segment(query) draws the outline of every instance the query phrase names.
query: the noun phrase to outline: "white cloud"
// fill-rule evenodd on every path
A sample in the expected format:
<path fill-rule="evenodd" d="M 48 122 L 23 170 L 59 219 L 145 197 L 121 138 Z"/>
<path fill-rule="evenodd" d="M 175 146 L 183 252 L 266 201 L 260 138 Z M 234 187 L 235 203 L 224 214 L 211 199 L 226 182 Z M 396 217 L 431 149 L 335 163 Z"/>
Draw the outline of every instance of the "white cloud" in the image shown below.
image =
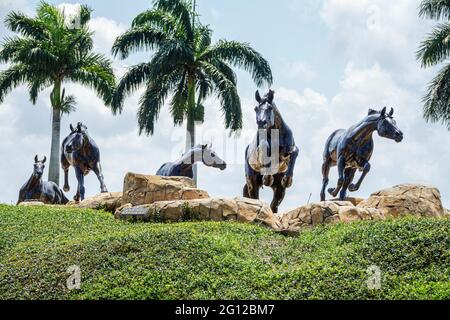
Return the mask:
<path fill-rule="evenodd" d="M 116 38 L 126 31 L 127 27 L 119 22 L 103 17 L 95 17 L 90 20 L 89 25 L 90 29 L 94 32 L 94 50 L 101 52 L 108 55 L 110 54 L 112 46 Z"/>
<path fill-rule="evenodd" d="M 311 67 L 305 63 L 300 61 L 296 61 L 296 62 L 287 63 L 285 67 L 284 66 L 285 72 L 290 78 L 298 80 L 303 82 L 304 83 L 308 83 L 316 79 L 317 75 Z"/>
<path fill-rule="evenodd" d="M 429 30 L 430 22 L 418 17 L 419 0 L 399 0 L 395 1 L 385 0 L 325 0 L 321 12 L 321 16 L 331 30 L 336 52 L 343 53 L 351 59 L 367 66 L 376 61 L 382 66 L 396 72 L 392 75 L 406 84 L 420 85 L 428 76 L 429 72 L 418 72 L 419 65 L 416 60 L 416 53 L 419 43 Z"/>

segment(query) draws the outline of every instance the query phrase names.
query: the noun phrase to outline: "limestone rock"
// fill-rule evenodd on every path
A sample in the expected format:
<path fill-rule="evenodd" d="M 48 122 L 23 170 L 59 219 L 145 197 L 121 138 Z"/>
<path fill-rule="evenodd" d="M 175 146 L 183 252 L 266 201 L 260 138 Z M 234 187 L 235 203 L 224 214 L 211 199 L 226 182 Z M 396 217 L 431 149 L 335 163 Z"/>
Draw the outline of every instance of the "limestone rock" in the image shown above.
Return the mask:
<path fill-rule="evenodd" d="M 280 228 L 279 218 L 275 216 L 269 206 L 261 201 L 244 198 L 227 199 L 221 198 L 208 198 L 206 199 L 159 201 L 153 203 L 133 207 L 131 210 L 138 210 L 140 215 L 145 221 L 154 222 L 171 222 L 194 221 L 221 221 L 234 220 L 247 223 L 263 224 L 275 230 Z M 128 204 L 117 210 L 115 216 L 118 218 L 128 218 L 132 204 Z"/>
<path fill-rule="evenodd" d="M 371 208 L 358 208 L 349 201 L 324 201 L 326 202 L 313 203 L 300 207 L 289 212 L 279 216 L 281 223 L 281 232 L 287 234 L 294 234 L 299 232 L 303 227 L 313 226 L 324 223 L 347 222 L 362 220 L 374 220 L 383 219 L 384 217 L 379 210 Z"/>
<path fill-rule="evenodd" d="M 131 173 L 128 173 L 124 179 L 124 183 L 122 203 L 130 203 L 134 206 L 149 204 L 161 201 L 186 200 L 201 199 L 210 198 L 206 191 L 195 189 L 194 182 L 192 179 L 183 177 L 164 177 Z"/>
<path fill-rule="evenodd" d="M 33 206 L 44 206 L 45 204 L 44 202 L 38 201 L 25 201 L 20 203 L 17 205 L 26 207 Z"/>
<path fill-rule="evenodd" d="M 358 208 L 372 208 L 377 209 L 385 216 L 389 218 L 396 218 L 410 215 L 419 216 L 441 217 L 445 215 L 444 209 L 442 205 L 440 192 L 437 188 L 428 186 L 405 184 L 404 185 L 400 185 L 373 193 L 368 199 L 358 204 Z"/>
<path fill-rule="evenodd" d="M 80 208 L 85 208 L 99 210 L 103 210 L 114 213 L 116 209 L 120 207 L 122 202 L 122 192 L 109 192 L 107 193 L 102 193 L 86 199 L 76 205 Z"/>
<path fill-rule="evenodd" d="M 345 198 L 346 203 L 347 202 L 351 202 L 354 206 L 356 206 L 360 203 L 365 200 L 364 198 L 352 197 L 349 197 Z M 337 202 L 341 200 L 338 199 L 334 199 L 330 201 Z"/>

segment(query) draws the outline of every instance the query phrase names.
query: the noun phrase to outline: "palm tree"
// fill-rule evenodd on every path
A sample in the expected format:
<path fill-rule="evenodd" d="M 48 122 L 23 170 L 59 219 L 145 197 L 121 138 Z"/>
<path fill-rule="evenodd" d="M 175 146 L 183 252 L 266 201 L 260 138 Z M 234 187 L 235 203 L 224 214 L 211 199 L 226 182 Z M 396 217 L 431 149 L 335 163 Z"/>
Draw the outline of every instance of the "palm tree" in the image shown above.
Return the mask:
<path fill-rule="evenodd" d="M 153 135 L 160 110 L 170 95 L 170 110 L 175 125 L 180 125 L 186 120 L 187 133 L 186 142 L 186 150 L 195 145 L 195 121 L 204 121 L 204 100 L 213 93 L 218 97 L 224 115 L 225 127 L 234 131 L 242 128 L 242 115 L 240 99 L 237 90 L 237 78 L 231 66 L 240 67 L 250 72 L 257 86 L 272 83 L 272 73 L 267 61 L 246 43 L 222 40 L 215 44 L 211 42 L 212 31 L 206 26 L 201 25 L 196 15 L 193 3 L 186 0 L 155 0 L 153 9 L 141 13 L 133 20 L 131 28 L 115 40 L 112 50 L 114 56 L 119 55 L 123 60 L 134 52 L 146 49 L 155 50 L 151 60 L 131 67 L 120 81 L 113 99 L 112 108 L 115 113 L 122 111 L 124 98 L 145 83 L 145 90 L 140 99 L 138 117 L 139 134 Z"/>
<path fill-rule="evenodd" d="M 444 21 L 437 25 L 433 31 L 421 45 L 417 54 L 419 60 L 424 68 L 434 66 L 447 60 L 450 56 L 450 0 L 424 0 L 420 6 L 419 16 L 437 20 L 442 20 Z M 450 131 L 450 63 L 447 62 L 445 66 L 441 69 L 436 77 L 430 82 L 427 93 L 423 100 L 425 104 L 424 109 L 424 116 L 427 121 L 444 123 Z"/>
<path fill-rule="evenodd" d="M 92 34 L 88 28 L 91 11 L 87 6 L 81 6 L 78 25 L 74 27 L 66 22 L 62 10 L 45 2 L 40 2 L 35 17 L 29 17 L 19 12 L 10 12 L 5 19 L 5 24 L 10 30 L 20 35 L 4 39 L 0 53 L 0 62 L 10 63 L 9 68 L 0 73 L 0 104 L 4 99 L 7 93 L 19 85 L 27 84 L 31 102 L 35 104 L 39 93 L 48 87 L 52 87 L 50 98 L 52 109 L 52 127 L 51 150 L 49 173 L 49 180 L 59 184 L 59 170 L 60 126 L 62 113 L 68 113 L 74 109 L 75 103 L 75 97 L 65 94 L 64 83 L 69 81 L 79 83 L 92 88 L 103 100 L 105 104 L 110 105 L 115 86 L 115 79 L 110 61 L 104 56 L 92 52 L 93 46 Z"/>

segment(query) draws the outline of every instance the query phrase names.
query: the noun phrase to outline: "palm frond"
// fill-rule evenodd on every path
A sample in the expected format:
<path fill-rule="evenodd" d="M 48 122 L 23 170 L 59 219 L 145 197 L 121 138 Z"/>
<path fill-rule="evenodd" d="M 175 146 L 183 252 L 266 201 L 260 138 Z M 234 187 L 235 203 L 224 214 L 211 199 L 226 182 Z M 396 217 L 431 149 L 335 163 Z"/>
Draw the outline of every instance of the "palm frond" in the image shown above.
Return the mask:
<path fill-rule="evenodd" d="M 82 27 L 86 26 L 89 22 L 91 18 L 91 14 L 93 11 L 93 9 L 86 5 L 81 5 L 80 18 L 80 22 Z"/>
<path fill-rule="evenodd" d="M 175 89 L 174 88 L 175 92 L 170 103 L 171 108 L 170 109 L 171 114 L 175 125 L 181 125 L 184 120 L 188 106 L 188 90 L 187 79 L 186 74 L 184 74 Z"/>
<path fill-rule="evenodd" d="M 139 134 L 145 133 L 147 135 L 151 135 L 154 133 L 155 125 L 159 115 L 160 110 L 172 89 L 177 85 L 177 81 L 181 77 L 176 71 L 171 74 L 163 76 L 159 78 L 152 79 L 147 82 L 147 86 L 145 92 L 140 98 L 138 114 L 137 115 L 138 120 Z"/>
<path fill-rule="evenodd" d="M 5 24 L 11 31 L 20 33 L 24 36 L 32 38 L 38 40 L 46 39 L 47 35 L 45 29 L 45 25 L 40 20 L 31 18 L 20 12 L 11 11 L 6 17 L 5 20 Z"/>
<path fill-rule="evenodd" d="M 200 59 L 205 61 L 209 61 L 213 59 L 218 59 L 226 61 L 232 65 L 243 69 L 250 72 L 257 86 L 261 86 L 265 83 L 271 86 L 273 79 L 271 69 L 267 61 L 256 51 L 247 44 L 234 41 L 228 41 L 222 40 L 217 44 L 203 54 Z"/>
<path fill-rule="evenodd" d="M 171 40 L 163 44 L 154 55 L 150 62 L 151 70 L 150 76 L 156 77 L 162 74 L 166 74 L 170 73 L 173 69 L 178 68 L 182 69 L 187 66 L 191 66 L 194 64 L 195 58 L 193 50 L 189 47 L 183 41 Z"/>
<path fill-rule="evenodd" d="M 103 99 L 104 103 L 109 106 L 112 102 L 114 90 L 116 85 L 114 73 L 111 65 L 111 61 L 104 56 L 99 54 L 92 54 L 87 56 L 84 64 L 79 68 L 72 71 L 66 76 L 72 81 L 81 83 L 94 89 L 99 97 Z"/>
<path fill-rule="evenodd" d="M 420 47 L 417 53 L 417 57 L 420 61 L 423 67 L 427 67 L 438 64 L 446 59 L 450 56 L 450 23 L 445 23 L 437 26 L 427 39 L 421 43 Z"/>
<path fill-rule="evenodd" d="M 112 54 L 115 56 L 119 55 L 123 59 L 127 58 L 132 52 L 136 52 L 145 49 L 153 49 L 159 46 L 167 40 L 167 37 L 165 33 L 151 26 L 147 25 L 133 27 L 117 38 L 112 48 Z"/>
<path fill-rule="evenodd" d="M 212 38 L 212 31 L 209 27 L 209 26 L 198 25 L 197 27 L 196 25 L 196 49 L 197 53 L 202 53 L 206 50 L 208 49 L 211 44 Z"/>
<path fill-rule="evenodd" d="M 187 41 L 191 43 L 194 39 L 194 30 L 192 24 L 192 7 L 190 1 L 178 0 L 155 0 L 154 5 L 157 9 L 171 14 L 173 17 L 177 17 L 182 27 Z"/>
<path fill-rule="evenodd" d="M 61 11 L 55 6 L 48 3 L 44 1 L 41 1 L 37 9 L 36 18 L 42 22 L 50 32 L 54 34 L 60 32 L 65 29 L 65 24 L 64 17 Z"/>
<path fill-rule="evenodd" d="M 51 83 L 49 79 L 42 78 L 35 75 L 32 81 L 30 81 L 28 86 L 30 99 L 31 103 L 36 105 L 38 94 L 47 87 L 51 85 Z"/>
<path fill-rule="evenodd" d="M 220 101 L 222 110 L 224 117 L 225 123 L 225 127 L 234 131 L 242 128 L 242 113 L 240 99 L 237 90 L 236 86 L 233 82 L 228 79 L 226 75 L 221 72 L 217 67 L 212 64 L 208 63 L 202 63 L 202 66 L 209 78 L 210 77 L 211 81 L 214 85 L 216 93 Z"/>
<path fill-rule="evenodd" d="M 76 96 L 71 95 L 65 96 L 65 89 L 63 89 L 61 97 L 61 104 L 60 109 L 62 113 L 68 114 L 76 110 L 76 107 L 77 103 L 75 97 Z"/>
<path fill-rule="evenodd" d="M 436 122 L 440 122 L 446 125 L 450 131 L 450 64 L 447 64 L 430 83 L 428 89 L 427 93 L 423 99 L 424 104 L 424 116 L 427 121 Z"/>
<path fill-rule="evenodd" d="M 4 71 L 0 72 L 0 103 L 3 102 L 4 98 L 10 91 L 18 86 L 28 82 L 32 81 L 34 75 L 32 71 L 28 66 L 21 64 L 15 64 L 8 69 Z"/>
<path fill-rule="evenodd" d="M 126 95 L 130 94 L 139 88 L 139 86 L 146 82 L 149 78 L 151 72 L 151 68 L 150 64 L 146 63 L 141 63 L 130 68 L 125 74 L 120 81 L 114 93 L 113 101 L 111 106 L 114 114 L 122 112 L 124 99 Z"/>
<path fill-rule="evenodd" d="M 419 9 L 419 16 L 437 20 L 442 19 L 450 19 L 450 0 L 425 0 L 420 3 Z"/>
<path fill-rule="evenodd" d="M 132 27 L 137 27 L 141 26 L 148 25 L 155 27 L 167 33 L 176 32 L 178 28 L 178 23 L 177 18 L 166 12 L 161 10 L 157 10 L 153 9 L 154 10 L 148 10 L 143 12 L 139 14 L 133 19 L 132 23 Z"/>

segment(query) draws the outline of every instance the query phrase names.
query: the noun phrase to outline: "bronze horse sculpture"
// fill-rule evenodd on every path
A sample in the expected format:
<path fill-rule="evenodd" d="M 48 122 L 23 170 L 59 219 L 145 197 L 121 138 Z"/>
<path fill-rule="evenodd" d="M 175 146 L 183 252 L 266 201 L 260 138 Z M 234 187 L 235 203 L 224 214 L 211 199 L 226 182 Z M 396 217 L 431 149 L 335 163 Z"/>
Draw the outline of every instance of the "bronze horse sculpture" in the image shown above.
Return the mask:
<path fill-rule="evenodd" d="M 45 167 L 46 157 L 44 156 L 43 160 L 39 161 L 37 154 L 34 159 L 34 168 L 33 173 L 26 183 L 22 187 L 19 192 L 19 196 L 17 204 L 26 201 L 32 200 L 36 201 L 40 201 L 46 204 L 66 204 L 69 200 L 65 196 L 61 189 L 53 182 L 49 181 L 43 181 L 42 177 Z"/>
<path fill-rule="evenodd" d="M 94 140 L 88 135 L 86 126 L 79 122 L 75 128 L 71 124 L 70 127 L 71 133 L 64 139 L 62 144 L 61 161 L 62 168 L 64 171 L 64 191 L 68 192 L 70 188 L 68 181 L 68 171 L 71 165 L 75 168 L 75 172 L 78 183 L 77 193 L 74 197 L 75 202 L 84 200 L 85 196 L 84 177 L 92 170 L 96 175 L 100 183 L 101 192 L 104 193 L 108 192 L 104 182 L 104 179 L 100 162 L 100 151 Z"/>
<path fill-rule="evenodd" d="M 291 130 L 285 122 L 282 117 L 274 102 L 274 91 L 269 90 L 269 93 L 262 98 L 257 90 L 255 97 L 258 104 L 255 108 L 258 132 L 252 143 L 246 148 L 245 157 L 245 164 L 246 184 L 243 191 L 243 196 L 248 198 L 259 199 L 259 189 L 264 186 L 271 187 L 274 193 L 271 208 L 274 213 L 278 213 L 278 208 L 285 196 L 286 189 L 292 186 L 295 163 L 299 153 L 299 149 L 295 144 L 294 138 Z"/>
<path fill-rule="evenodd" d="M 174 162 L 168 162 L 162 165 L 157 172 L 156 175 L 161 176 L 177 176 L 193 178 L 193 165 L 196 163 L 201 161 L 204 164 L 209 167 L 218 168 L 221 170 L 225 170 L 227 165 L 221 158 L 217 156 L 216 152 L 212 150 L 210 145 L 197 145 L 191 149 L 187 152 L 183 154 L 181 158 Z"/>
<path fill-rule="evenodd" d="M 377 131 L 379 136 L 394 140 L 398 143 L 403 140 L 403 133 L 397 126 L 396 122 L 393 117 L 395 109 L 391 109 L 388 114 L 386 107 L 381 111 L 369 110 L 368 115 L 362 121 L 346 130 L 342 129 L 333 132 L 326 142 L 324 153 L 324 162 L 322 166 L 323 183 L 321 193 L 321 201 L 325 201 L 325 190 L 329 181 L 329 173 L 330 167 L 337 165 L 339 177 L 336 188 L 331 188 L 327 190 L 333 198 L 339 194 L 339 199 L 343 201 L 346 197 L 347 188 L 350 192 L 358 191 L 362 182 L 370 170 L 371 166 L 369 162 L 373 152 L 374 146 L 372 135 L 374 131 Z M 362 171 L 362 175 L 354 185 L 352 182 L 357 169 Z"/>

